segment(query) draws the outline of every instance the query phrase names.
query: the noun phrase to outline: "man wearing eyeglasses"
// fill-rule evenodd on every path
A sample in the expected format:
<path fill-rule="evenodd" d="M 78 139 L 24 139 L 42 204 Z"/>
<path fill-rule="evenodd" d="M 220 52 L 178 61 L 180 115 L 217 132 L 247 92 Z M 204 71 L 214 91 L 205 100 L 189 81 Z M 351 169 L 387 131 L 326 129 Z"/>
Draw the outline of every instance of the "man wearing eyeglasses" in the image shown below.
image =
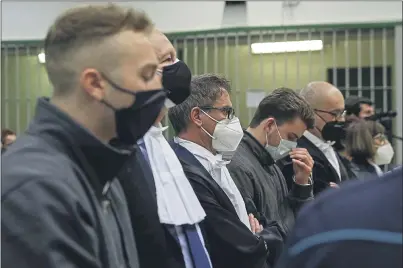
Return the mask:
<path fill-rule="evenodd" d="M 349 179 L 348 171 L 342 162 L 340 157 L 332 146 L 332 142 L 324 140 L 322 136 L 322 131 L 324 127 L 328 128 L 333 126 L 334 122 L 340 121 L 344 121 L 344 107 L 345 105 L 343 96 L 339 89 L 327 82 L 310 82 L 305 88 L 301 90 L 300 94 L 310 105 L 314 109 L 315 115 L 315 124 L 314 128 L 306 131 L 302 137 L 298 140 L 298 147 L 306 148 L 314 161 L 313 175 L 314 187 L 314 193 L 315 195 L 328 187 L 338 187 L 339 183 Z M 282 168 L 286 178 L 291 176 L 293 171 L 291 165 L 287 165 Z"/>
<path fill-rule="evenodd" d="M 213 268 L 261 268 L 268 267 L 266 263 L 274 255 L 272 249 L 278 245 L 282 246 L 282 235 L 276 227 L 263 229 L 253 215 L 248 215 L 244 201 L 226 166 L 235 152 L 243 136 L 243 130 L 238 119 L 235 115 L 229 93 L 231 89 L 228 80 L 212 74 L 206 74 L 193 77 L 191 84 L 191 94 L 185 101 L 169 110 L 168 115 L 177 136 L 171 144 L 182 165 L 183 169 L 193 188 L 207 216 L 201 225 L 207 241 L 207 246 L 211 259 Z"/>

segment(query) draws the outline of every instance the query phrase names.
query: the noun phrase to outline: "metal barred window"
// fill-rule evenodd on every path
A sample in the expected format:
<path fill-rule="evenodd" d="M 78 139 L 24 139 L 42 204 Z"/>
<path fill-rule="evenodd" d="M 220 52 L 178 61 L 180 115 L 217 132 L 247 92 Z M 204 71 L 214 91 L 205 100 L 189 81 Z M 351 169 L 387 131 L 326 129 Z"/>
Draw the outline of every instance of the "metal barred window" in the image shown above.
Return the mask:
<path fill-rule="evenodd" d="M 311 81 L 323 80 L 333 83 L 346 95 L 360 95 L 369 97 L 374 101 L 378 110 L 386 111 L 395 108 L 392 99 L 394 95 L 394 81 L 395 49 L 394 30 L 396 24 L 342 25 L 329 25 L 227 29 L 202 32 L 178 33 L 168 35 L 178 52 L 178 58 L 186 62 L 194 74 L 211 73 L 222 74 L 232 82 L 232 100 L 235 110 L 241 121 L 243 126 L 247 126 L 253 115 L 256 104 L 264 95 L 279 87 L 287 87 L 298 90 Z M 2 42 L 1 81 L 1 112 L 2 126 L 14 129 L 19 133 L 26 128 L 33 115 L 36 99 L 40 96 L 51 94 L 51 88 L 43 64 L 38 56 L 42 51 L 42 42 Z M 298 51 L 291 52 L 296 43 L 289 42 L 300 41 Z M 258 43 L 274 43 L 278 44 L 261 45 Z M 171 129 L 169 136 L 173 134 Z"/>

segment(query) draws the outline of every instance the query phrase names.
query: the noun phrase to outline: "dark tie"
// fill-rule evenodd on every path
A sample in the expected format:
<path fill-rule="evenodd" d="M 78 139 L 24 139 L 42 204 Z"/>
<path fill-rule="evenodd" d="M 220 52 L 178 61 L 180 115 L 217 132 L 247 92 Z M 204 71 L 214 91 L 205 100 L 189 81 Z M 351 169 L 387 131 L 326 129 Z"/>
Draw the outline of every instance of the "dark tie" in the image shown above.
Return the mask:
<path fill-rule="evenodd" d="M 194 265 L 195 268 L 211 268 L 211 266 L 207 255 L 204 247 L 201 241 L 195 225 L 183 225 L 183 229 L 186 237 L 187 239 Z"/>

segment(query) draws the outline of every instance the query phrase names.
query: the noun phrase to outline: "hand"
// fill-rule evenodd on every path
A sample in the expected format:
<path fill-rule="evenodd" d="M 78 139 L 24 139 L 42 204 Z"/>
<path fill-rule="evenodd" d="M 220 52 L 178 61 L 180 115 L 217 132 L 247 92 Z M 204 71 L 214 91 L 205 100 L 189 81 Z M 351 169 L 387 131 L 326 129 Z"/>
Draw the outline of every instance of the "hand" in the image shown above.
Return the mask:
<path fill-rule="evenodd" d="M 255 234 L 261 232 L 263 229 L 262 225 L 260 225 L 259 221 L 252 215 L 254 214 L 249 214 L 249 220 L 251 227 L 251 231 Z"/>
<path fill-rule="evenodd" d="M 333 182 L 330 182 L 329 185 L 331 188 L 337 188 L 337 189 L 341 187 L 337 184 Z"/>
<path fill-rule="evenodd" d="M 311 176 L 314 163 L 313 159 L 305 148 L 295 148 L 290 152 L 290 156 L 293 162 L 293 166 L 296 184 L 308 184 L 309 182 L 309 177 Z"/>

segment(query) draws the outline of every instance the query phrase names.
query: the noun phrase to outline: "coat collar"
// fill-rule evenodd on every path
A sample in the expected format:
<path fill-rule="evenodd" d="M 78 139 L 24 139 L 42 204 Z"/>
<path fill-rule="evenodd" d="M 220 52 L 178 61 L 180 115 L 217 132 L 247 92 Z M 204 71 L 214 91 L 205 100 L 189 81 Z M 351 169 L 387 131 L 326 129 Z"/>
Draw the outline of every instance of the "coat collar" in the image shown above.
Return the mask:
<path fill-rule="evenodd" d="M 76 164 L 79 165 L 89 178 L 91 183 L 97 192 L 103 191 L 105 185 L 116 176 L 124 164 L 129 158 L 131 151 L 123 149 L 119 149 L 111 145 L 104 143 L 98 139 L 86 129 L 81 126 L 65 113 L 50 103 L 48 98 L 40 98 L 37 104 L 36 113 L 33 122 L 28 130 L 29 133 L 43 137 L 49 142 L 64 149 Z"/>
<path fill-rule="evenodd" d="M 242 139 L 242 143 L 247 147 L 258 160 L 262 166 L 269 166 L 274 164 L 275 162 L 272 157 L 267 151 L 256 139 L 253 135 L 248 132 L 248 131 L 244 130 L 244 135 Z"/>

